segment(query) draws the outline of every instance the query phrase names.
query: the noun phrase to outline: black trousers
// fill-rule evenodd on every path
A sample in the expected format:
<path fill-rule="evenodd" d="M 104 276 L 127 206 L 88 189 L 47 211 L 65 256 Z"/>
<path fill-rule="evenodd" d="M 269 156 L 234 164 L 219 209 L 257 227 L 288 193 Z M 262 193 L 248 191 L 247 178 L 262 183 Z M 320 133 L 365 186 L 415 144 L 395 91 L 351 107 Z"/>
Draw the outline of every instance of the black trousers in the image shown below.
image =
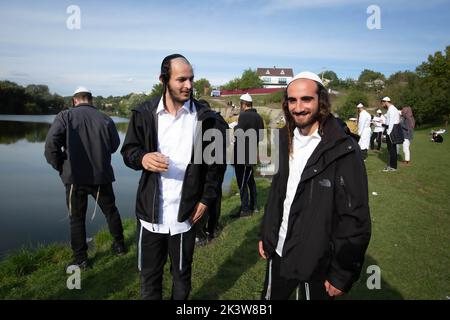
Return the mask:
<path fill-rule="evenodd" d="M 366 160 L 368 157 L 368 150 L 366 149 L 362 150 L 361 151 L 361 155 L 363 160 Z"/>
<path fill-rule="evenodd" d="M 217 197 L 216 201 L 212 204 L 210 208 L 208 208 L 208 215 L 209 215 L 206 229 L 210 235 L 213 235 L 218 226 L 219 219 L 221 214 L 221 209 L 222 189 L 223 177 L 222 175 L 222 180 L 219 181 L 217 192 Z"/>
<path fill-rule="evenodd" d="M 389 166 L 392 168 L 397 169 L 397 145 L 392 143 L 388 134 L 386 137 L 387 146 L 389 154 Z"/>
<path fill-rule="evenodd" d="M 86 228 L 85 224 L 88 201 L 88 195 L 92 196 L 96 199 L 98 191 L 98 205 L 106 218 L 109 230 L 115 242 L 124 242 L 122 222 L 117 208 L 115 204 L 115 197 L 111 183 L 102 185 L 66 185 L 66 200 L 69 211 L 70 223 L 71 247 L 73 251 L 74 258 L 77 262 L 81 262 L 87 259 L 87 253 L 88 247 L 86 241 Z"/>
<path fill-rule="evenodd" d="M 240 191 L 241 205 L 241 211 L 251 211 L 255 210 L 257 205 L 256 200 L 257 195 L 256 192 L 256 184 L 254 178 L 254 173 L 253 166 L 249 165 L 235 164 L 235 173 L 237 181 L 238 186 Z"/>
<path fill-rule="evenodd" d="M 370 149 L 373 150 L 375 149 L 375 140 L 377 143 L 377 150 L 379 150 L 381 149 L 382 137 L 382 132 L 373 132 L 371 136 L 370 145 Z"/>
<path fill-rule="evenodd" d="M 142 227 L 138 219 L 137 227 L 138 225 L 138 263 L 140 271 L 141 291 L 141 298 L 147 300 L 162 300 L 163 270 L 169 255 L 171 262 L 170 270 L 172 277 L 172 293 L 171 298 L 175 300 L 186 300 L 191 290 L 191 277 L 193 256 L 195 244 L 195 230 L 194 226 L 188 231 L 184 233 L 175 235 L 153 233 Z"/>
<path fill-rule="evenodd" d="M 306 281 L 302 281 L 294 279 L 287 279 L 282 276 L 280 272 L 280 264 L 282 258 L 275 254 L 267 263 L 264 287 L 261 298 L 264 300 L 287 300 L 295 293 L 294 298 L 298 298 L 300 300 L 331 300 L 334 299 L 327 294 L 325 287 L 325 277 L 314 277 L 313 279 Z M 268 291 L 269 279 L 271 285 Z"/>

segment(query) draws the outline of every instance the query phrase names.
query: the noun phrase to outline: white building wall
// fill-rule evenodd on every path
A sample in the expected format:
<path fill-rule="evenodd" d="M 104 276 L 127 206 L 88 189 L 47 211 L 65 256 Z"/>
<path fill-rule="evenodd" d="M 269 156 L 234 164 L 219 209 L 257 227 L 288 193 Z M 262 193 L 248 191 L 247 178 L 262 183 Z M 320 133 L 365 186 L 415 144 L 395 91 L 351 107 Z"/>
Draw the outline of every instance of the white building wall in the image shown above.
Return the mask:
<path fill-rule="evenodd" d="M 287 83 L 289 83 L 290 80 L 292 80 L 292 77 L 281 77 L 269 76 L 260 76 L 260 78 L 263 82 L 264 84 L 264 88 L 279 88 L 286 87 Z M 280 84 L 279 82 L 280 78 L 282 78 L 286 79 L 286 83 L 284 84 Z M 270 79 L 270 83 L 269 81 L 266 81 L 266 79 Z"/>

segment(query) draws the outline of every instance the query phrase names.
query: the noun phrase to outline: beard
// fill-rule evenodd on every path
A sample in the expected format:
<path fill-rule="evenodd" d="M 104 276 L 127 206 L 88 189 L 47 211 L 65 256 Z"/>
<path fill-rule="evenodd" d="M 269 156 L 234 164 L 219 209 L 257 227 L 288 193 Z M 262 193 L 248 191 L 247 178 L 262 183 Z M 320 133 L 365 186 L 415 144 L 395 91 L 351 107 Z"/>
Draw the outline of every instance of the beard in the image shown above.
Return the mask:
<path fill-rule="evenodd" d="M 167 86 L 168 92 L 172 100 L 173 101 L 177 103 L 183 104 L 188 101 L 191 97 L 191 90 L 187 91 L 189 92 L 179 90 L 178 92 L 172 88 L 171 87 L 168 83 Z M 186 99 L 186 94 L 184 93 L 188 93 L 188 97 Z"/>
<path fill-rule="evenodd" d="M 296 126 L 299 130 L 306 128 L 310 126 L 316 122 L 319 121 L 320 115 L 318 107 L 317 110 L 314 112 L 310 112 L 309 115 L 304 120 L 300 121 L 296 121 L 294 116 L 293 112 L 290 112 Z M 299 114 L 301 115 L 302 114 L 308 115 L 303 112 Z"/>

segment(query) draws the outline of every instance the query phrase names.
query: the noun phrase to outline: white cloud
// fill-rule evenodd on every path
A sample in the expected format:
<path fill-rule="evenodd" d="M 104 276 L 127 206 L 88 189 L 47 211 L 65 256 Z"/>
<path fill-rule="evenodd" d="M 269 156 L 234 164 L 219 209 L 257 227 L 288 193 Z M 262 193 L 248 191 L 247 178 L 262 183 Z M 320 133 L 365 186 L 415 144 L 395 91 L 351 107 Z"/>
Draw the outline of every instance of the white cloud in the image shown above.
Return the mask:
<path fill-rule="evenodd" d="M 24 6 L 0 11 L 0 66 L 7 66 L 12 80 L 48 83 L 68 93 L 79 83 L 88 82 L 111 94 L 139 91 L 148 91 L 157 80 L 160 62 L 165 55 L 175 52 L 185 54 L 195 66 L 196 78 L 206 77 L 213 84 L 222 84 L 238 76 L 244 69 L 286 63 L 285 67 L 307 66 L 312 60 L 316 65 L 332 67 L 333 62 L 338 69 L 340 61 L 349 70 L 355 66 L 365 66 L 386 64 L 390 66 L 417 65 L 442 42 L 448 42 L 445 30 L 437 29 L 430 33 L 429 23 L 422 27 L 413 20 L 408 34 L 394 30 L 369 33 L 365 27 L 366 10 L 361 10 L 361 21 L 349 20 L 344 14 L 319 25 L 322 9 L 297 21 L 286 21 L 283 15 L 297 9 L 332 8 L 369 4 L 373 1 L 343 0 L 263 0 L 256 2 L 249 0 L 205 0 L 188 6 L 185 2 L 182 10 L 173 10 L 176 5 L 172 3 L 147 10 L 125 5 L 111 5 L 102 10 L 86 3 L 80 5 L 82 12 L 82 30 L 68 31 L 65 22 L 67 16 L 64 5 L 50 11 L 34 10 L 24 10 Z M 397 10 L 412 3 L 419 5 L 419 0 L 401 0 L 395 1 L 379 0 L 375 3 Z M 444 0 L 429 0 L 422 7 L 440 3 Z M 269 19 L 261 15 L 261 10 L 267 14 L 282 13 Z M 76 70 L 82 70 L 87 65 L 90 74 L 81 74 Z M 170 24 L 166 21 L 170 10 Z M 0 76 L 4 77 L 7 72 L 1 71 Z M 397 26 L 396 20 L 392 20 L 393 27 Z M 198 16 L 202 19 L 185 19 Z M 396 44 L 382 46 L 381 43 Z"/>
<path fill-rule="evenodd" d="M 267 4 L 262 8 L 263 12 L 268 13 L 272 13 L 277 11 L 301 8 L 310 8 L 325 7 L 323 6 L 330 7 L 341 6 L 345 5 L 361 3 L 361 0 L 313 0 L 315 1 L 307 0 L 269 0 Z"/>
<path fill-rule="evenodd" d="M 435 6 L 448 2 L 445 0 L 429 0 L 425 1 L 421 0 L 398 0 L 394 1 L 390 0 L 317 0 L 267 0 L 265 5 L 262 5 L 259 13 L 266 15 L 270 15 L 278 13 L 281 11 L 289 12 L 290 10 L 299 9 L 328 8 L 332 8 L 357 5 L 362 6 L 377 5 L 394 10 L 418 9 L 418 10 Z"/>

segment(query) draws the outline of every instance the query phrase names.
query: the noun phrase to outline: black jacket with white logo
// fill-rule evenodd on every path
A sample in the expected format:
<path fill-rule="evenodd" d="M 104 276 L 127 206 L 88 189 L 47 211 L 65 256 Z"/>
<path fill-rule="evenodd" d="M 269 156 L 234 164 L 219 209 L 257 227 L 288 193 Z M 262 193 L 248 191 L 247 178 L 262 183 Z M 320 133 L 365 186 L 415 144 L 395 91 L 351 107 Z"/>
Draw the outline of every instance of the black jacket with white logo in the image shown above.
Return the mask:
<path fill-rule="evenodd" d="M 324 278 L 341 291 L 348 291 L 354 282 L 359 278 L 371 233 L 371 223 L 368 202 L 368 186 L 365 168 L 358 145 L 350 137 L 346 135 L 333 116 L 329 116 L 324 124 L 320 142 L 309 159 L 302 174 L 289 214 L 287 233 L 282 254 L 281 273 L 284 277 L 303 281 Z M 280 169 L 273 179 L 270 192 L 261 226 L 261 237 L 264 249 L 269 256 L 275 254 L 282 217 L 289 173 L 288 134 L 285 128 L 280 133 Z"/>

